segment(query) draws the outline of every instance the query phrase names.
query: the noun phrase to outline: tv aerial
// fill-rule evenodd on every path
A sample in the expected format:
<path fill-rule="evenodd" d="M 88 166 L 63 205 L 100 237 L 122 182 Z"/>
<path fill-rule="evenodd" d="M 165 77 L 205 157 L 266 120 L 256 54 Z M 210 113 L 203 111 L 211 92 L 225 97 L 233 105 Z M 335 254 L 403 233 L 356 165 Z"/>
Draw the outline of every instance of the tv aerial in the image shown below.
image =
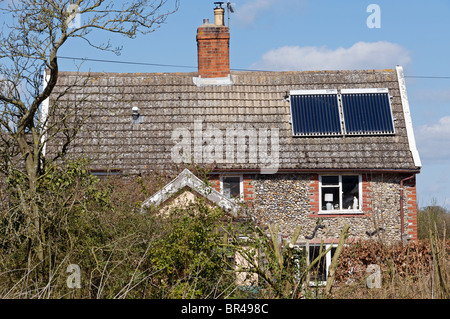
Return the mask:
<path fill-rule="evenodd" d="M 236 5 L 235 3 L 231 3 L 230 0 L 228 0 L 227 3 L 227 8 L 228 24 L 228 28 L 230 24 L 230 13 L 234 13 L 235 11 L 235 9 L 234 9 Z"/>

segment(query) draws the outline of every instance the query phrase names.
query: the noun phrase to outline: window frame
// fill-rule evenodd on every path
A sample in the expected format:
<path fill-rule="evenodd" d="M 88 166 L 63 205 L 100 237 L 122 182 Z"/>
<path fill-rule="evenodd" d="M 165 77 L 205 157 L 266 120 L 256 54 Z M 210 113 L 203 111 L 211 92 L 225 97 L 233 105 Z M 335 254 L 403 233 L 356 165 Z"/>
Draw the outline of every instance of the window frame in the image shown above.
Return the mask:
<path fill-rule="evenodd" d="M 362 207 L 363 200 L 362 183 L 362 174 L 329 174 L 325 174 L 319 175 L 319 209 L 318 214 L 322 214 L 322 215 L 326 214 L 330 215 L 341 214 L 364 214 Z M 339 203 L 340 207 L 336 210 L 322 210 L 323 205 L 322 200 L 322 189 L 329 187 L 337 187 L 335 186 L 322 186 L 322 178 L 325 176 L 338 176 L 339 182 L 339 195 L 340 193 Z M 358 202 L 358 209 L 346 209 L 342 207 L 343 198 L 342 195 L 342 176 L 358 176 L 358 191 L 359 195 Z"/>
<path fill-rule="evenodd" d="M 240 179 L 240 197 L 238 198 L 229 198 L 232 200 L 243 201 L 244 199 L 244 190 L 243 179 L 243 175 L 241 174 L 229 174 L 231 175 L 225 174 L 227 175 L 220 175 L 220 192 L 223 196 L 224 195 L 223 180 L 224 178 L 229 177 L 239 177 Z"/>

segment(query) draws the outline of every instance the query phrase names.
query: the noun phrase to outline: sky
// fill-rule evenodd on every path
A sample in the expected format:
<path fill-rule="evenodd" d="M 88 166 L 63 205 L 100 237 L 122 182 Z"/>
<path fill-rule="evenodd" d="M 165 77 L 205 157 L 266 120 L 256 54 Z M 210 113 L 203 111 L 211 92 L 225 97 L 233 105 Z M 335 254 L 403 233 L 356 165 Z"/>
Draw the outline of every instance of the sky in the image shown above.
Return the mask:
<path fill-rule="evenodd" d="M 231 0 L 236 11 L 230 14 L 230 68 L 237 70 L 267 70 L 372 69 L 395 68 L 396 64 L 403 66 L 416 141 L 423 167 L 417 178 L 418 201 L 421 207 L 436 204 L 450 209 L 450 39 L 450 0 L 421 1 L 415 0 L 367 0 Z M 162 26 L 154 32 L 131 39 L 95 31 L 91 35 L 94 40 L 110 38 L 114 46 L 122 46 L 121 55 L 95 50 L 82 41 L 71 40 L 61 50 L 58 56 L 134 62 L 166 65 L 160 66 L 94 62 L 85 61 L 81 66 L 81 71 L 130 72 L 191 72 L 197 69 L 196 29 L 207 19 L 214 22 L 214 0 L 181 0 L 179 10 L 170 16 Z M 80 61 L 60 59 L 60 70 L 73 71 L 78 69 Z M 175 0 L 168 0 L 167 10 L 172 10 Z"/>

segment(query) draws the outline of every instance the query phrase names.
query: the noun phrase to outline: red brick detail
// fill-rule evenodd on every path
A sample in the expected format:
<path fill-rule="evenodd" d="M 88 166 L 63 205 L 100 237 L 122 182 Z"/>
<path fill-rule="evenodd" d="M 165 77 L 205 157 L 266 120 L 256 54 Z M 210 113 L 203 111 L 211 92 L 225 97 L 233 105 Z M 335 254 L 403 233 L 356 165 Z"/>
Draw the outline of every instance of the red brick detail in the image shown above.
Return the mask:
<path fill-rule="evenodd" d="M 229 59 L 229 45 L 230 35 L 228 27 L 220 26 L 200 26 L 197 31 L 198 64 L 198 73 L 203 78 L 209 78 L 226 77 L 230 74 Z"/>
<path fill-rule="evenodd" d="M 309 188 L 310 206 L 310 212 L 317 215 L 320 209 L 319 188 L 319 174 L 315 174 L 311 177 L 310 182 Z"/>
<path fill-rule="evenodd" d="M 407 227 L 407 233 L 410 237 L 410 240 L 414 242 L 418 242 L 417 229 L 417 203 L 416 182 L 415 178 L 405 185 L 403 185 L 407 187 L 406 195 L 407 194 L 406 204 L 407 212 L 407 221 L 406 219 Z"/>
<path fill-rule="evenodd" d="M 244 201 L 252 201 L 254 198 L 253 186 L 252 179 L 250 175 L 244 175 L 243 178 L 243 187 Z"/>
<path fill-rule="evenodd" d="M 221 192 L 220 181 L 220 176 L 218 175 L 213 175 L 209 177 L 209 181 L 211 185 L 216 191 Z"/>
<path fill-rule="evenodd" d="M 372 201 L 371 180 L 371 176 L 367 174 L 363 174 L 362 177 L 362 193 L 360 197 L 362 196 L 362 210 L 366 216 L 371 214 L 372 212 Z"/>

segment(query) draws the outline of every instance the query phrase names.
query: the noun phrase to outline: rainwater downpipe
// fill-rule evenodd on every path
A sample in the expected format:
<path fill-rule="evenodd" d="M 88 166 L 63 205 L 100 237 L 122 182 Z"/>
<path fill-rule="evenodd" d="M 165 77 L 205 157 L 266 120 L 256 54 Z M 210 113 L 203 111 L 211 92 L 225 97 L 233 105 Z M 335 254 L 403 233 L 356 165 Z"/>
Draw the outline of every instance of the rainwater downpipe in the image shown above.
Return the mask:
<path fill-rule="evenodd" d="M 404 216 L 403 212 L 404 210 L 403 206 L 404 188 L 404 182 L 411 179 L 415 177 L 415 175 L 411 175 L 410 177 L 405 178 L 400 181 L 400 221 L 401 225 L 400 226 L 401 228 L 400 233 L 401 237 L 401 241 L 403 242 L 404 230 Z"/>

